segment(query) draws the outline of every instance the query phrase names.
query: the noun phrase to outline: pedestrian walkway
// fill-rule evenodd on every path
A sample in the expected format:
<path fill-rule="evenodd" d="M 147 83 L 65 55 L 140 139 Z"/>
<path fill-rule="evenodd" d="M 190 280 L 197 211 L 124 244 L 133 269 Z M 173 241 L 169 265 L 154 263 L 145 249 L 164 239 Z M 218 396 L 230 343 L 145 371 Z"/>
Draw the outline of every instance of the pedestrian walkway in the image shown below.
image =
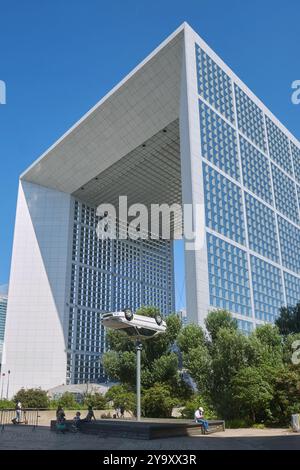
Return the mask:
<path fill-rule="evenodd" d="M 288 432 L 286 429 L 269 429 L 265 430 L 249 429 L 243 429 L 229 430 L 212 435 L 161 439 L 149 441 L 143 441 L 131 439 L 107 438 L 81 434 L 68 434 L 63 435 L 54 433 L 47 427 L 40 427 L 33 430 L 29 427 L 17 427 L 12 425 L 6 427 L 4 432 L 0 432 L 0 450 L 72 450 L 76 449 L 83 450 L 136 450 L 140 449 L 147 450 L 213 450 L 220 449 L 239 450 L 251 450 L 255 449 L 268 450 L 281 450 L 296 449 L 300 450 L 300 435 Z"/>

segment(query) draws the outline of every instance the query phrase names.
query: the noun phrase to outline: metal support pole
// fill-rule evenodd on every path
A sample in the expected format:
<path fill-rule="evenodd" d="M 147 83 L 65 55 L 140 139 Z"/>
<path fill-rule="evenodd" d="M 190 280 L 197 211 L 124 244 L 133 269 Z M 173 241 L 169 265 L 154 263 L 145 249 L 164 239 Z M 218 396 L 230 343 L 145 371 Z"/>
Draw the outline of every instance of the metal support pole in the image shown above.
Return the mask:
<path fill-rule="evenodd" d="M 9 384 L 10 374 L 10 370 L 8 370 L 7 385 L 7 389 L 6 398 L 8 401 L 9 395 Z"/>
<path fill-rule="evenodd" d="M 4 383 L 5 374 L 3 372 L 2 376 L 2 380 L 1 391 L 1 400 L 3 399 L 3 395 Z"/>
<path fill-rule="evenodd" d="M 137 362 L 136 377 L 136 385 L 137 405 L 137 421 L 141 421 L 141 358 L 142 344 L 138 339 L 136 342 L 136 358 Z"/>

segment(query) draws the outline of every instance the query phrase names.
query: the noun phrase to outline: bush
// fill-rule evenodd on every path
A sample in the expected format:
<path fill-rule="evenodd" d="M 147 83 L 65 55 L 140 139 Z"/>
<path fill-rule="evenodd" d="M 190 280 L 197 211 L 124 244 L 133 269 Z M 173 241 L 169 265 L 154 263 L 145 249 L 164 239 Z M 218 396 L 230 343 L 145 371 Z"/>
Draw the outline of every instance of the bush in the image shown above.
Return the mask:
<path fill-rule="evenodd" d="M 244 419 L 234 419 L 230 420 L 227 420 L 226 423 L 226 428 L 231 429 L 246 428 L 250 427 L 251 423 L 248 420 Z"/>
<path fill-rule="evenodd" d="M 187 401 L 184 408 L 181 412 L 182 417 L 186 419 L 192 419 L 194 418 L 194 414 L 197 408 L 201 406 L 204 410 L 205 418 L 208 419 L 217 419 L 216 413 L 209 407 L 203 398 L 199 395 L 195 395 L 191 400 Z"/>
<path fill-rule="evenodd" d="M 136 397 L 135 393 L 131 391 L 131 389 L 126 386 L 122 385 L 114 385 L 106 392 L 105 398 L 107 402 L 112 402 L 115 409 L 122 407 L 127 411 L 135 414 L 136 410 Z"/>
<path fill-rule="evenodd" d="M 107 407 L 107 403 L 105 398 L 102 394 L 98 393 L 94 393 L 96 394 L 90 394 L 85 396 L 84 403 L 85 406 L 87 407 L 91 406 L 96 410 L 105 410 Z"/>
<path fill-rule="evenodd" d="M 0 401 L 0 410 L 7 409 L 13 409 L 15 408 L 15 404 L 14 402 L 10 400 L 3 399 L 1 400 Z"/>
<path fill-rule="evenodd" d="M 62 408 L 72 410 L 76 409 L 81 408 L 76 401 L 73 394 L 69 392 L 66 392 L 62 394 L 62 395 L 56 402 L 57 406 L 61 406 Z"/>
<path fill-rule="evenodd" d="M 40 409 L 49 407 L 49 399 L 47 395 L 47 392 L 40 389 L 27 389 L 27 391 L 23 388 L 17 392 L 13 399 L 14 402 L 21 402 L 23 408 L 38 408 Z"/>
<path fill-rule="evenodd" d="M 172 412 L 173 408 L 178 404 L 178 399 L 171 396 L 171 392 L 169 387 L 165 385 L 159 384 L 155 384 L 154 386 L 144 391 L 142 398 L 142 405 L 145 416 L 155 418 L 167 418 L 172 416 Z"/>

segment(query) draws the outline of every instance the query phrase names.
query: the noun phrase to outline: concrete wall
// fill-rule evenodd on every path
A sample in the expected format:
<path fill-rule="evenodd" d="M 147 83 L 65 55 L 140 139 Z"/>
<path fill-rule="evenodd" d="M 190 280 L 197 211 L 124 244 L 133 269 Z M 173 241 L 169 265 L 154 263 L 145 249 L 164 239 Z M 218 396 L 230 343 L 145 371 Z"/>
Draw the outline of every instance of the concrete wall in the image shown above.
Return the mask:
<path fill-rule="evenodd" d="M 68 270 L 69 239 L 70 233 L 70 215 L 71 195 L 26 182 L 20 182 L 12 259 L 8 306 L 7 313 L 2 372 L 6 373 L 4 387 L 6 391 L 7 370 L 10 370 L 9 398 L 21 388 L 40 387 L 45 390 L 66 382 L 65 324 L 67 308 L 66 303 L 66 292 L 69 287 Z"/>

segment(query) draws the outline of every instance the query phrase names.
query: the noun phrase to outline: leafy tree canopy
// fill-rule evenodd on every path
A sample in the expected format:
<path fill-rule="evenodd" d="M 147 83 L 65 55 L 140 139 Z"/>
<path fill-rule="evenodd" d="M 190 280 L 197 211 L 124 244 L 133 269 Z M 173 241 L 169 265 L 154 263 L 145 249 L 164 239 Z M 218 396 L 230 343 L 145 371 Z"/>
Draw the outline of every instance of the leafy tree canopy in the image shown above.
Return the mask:
<path fill-rule="evenodd" d="M 40 389 L 25 389 L 23 388 L 17 392 L 13 399 L 14 402 L 21 402 L 23 408 L 49 408 L 49 399 L 46 392 Z"/>
<path fill-rule="evenodd" d="M 224 328 L 235 331 L 239 328 L 237 322 L 228 311 L 220 309 L 209 312 L 205 320 L 205 325 L 210 336 L 212 340 L 216 339 L 219 332 L 222 328 Z"/>
<path fill-rule="evenodd" d="M 294 306 L 282 307 L 279 312 L 279 315 L 275 322 L 279 329 L 281 335 L 286 335 L 296 333 L 300 333 L 300 302 Z"/>

